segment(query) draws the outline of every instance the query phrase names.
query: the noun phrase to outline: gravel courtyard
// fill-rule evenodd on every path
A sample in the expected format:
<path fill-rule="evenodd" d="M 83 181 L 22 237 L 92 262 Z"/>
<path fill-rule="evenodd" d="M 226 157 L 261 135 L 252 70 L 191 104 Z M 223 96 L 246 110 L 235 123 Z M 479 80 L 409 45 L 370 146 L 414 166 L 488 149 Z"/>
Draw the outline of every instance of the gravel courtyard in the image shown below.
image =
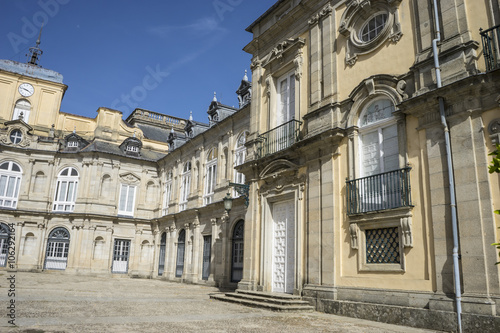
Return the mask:
<path fill-rule="evenodd" d="M 11 273 L 4 271 L 0 273 L 0 332 L 27 332 L 31 333 L 54 332 L 191 332 L 195 331 L 212 332 L 366 332 L 374 333 L 384 332 L 431 332 L 428 331 L 349 318 L 315 312 L 298 314 L 277 313 L 208 299 L 210 293 L 219 292 L 216 288 L 167 282 L 159 280 L 80 276 L 67 274 L 60 272 L 28 273 L 24 272 Z M 15 327 L 10 323 L 8 315 L 12 312 L 12 299 L 15 306 Z M 12 273 L 16 279 L 8 280 Z M 12 296 L 12 287 L 16 289 Z"/>

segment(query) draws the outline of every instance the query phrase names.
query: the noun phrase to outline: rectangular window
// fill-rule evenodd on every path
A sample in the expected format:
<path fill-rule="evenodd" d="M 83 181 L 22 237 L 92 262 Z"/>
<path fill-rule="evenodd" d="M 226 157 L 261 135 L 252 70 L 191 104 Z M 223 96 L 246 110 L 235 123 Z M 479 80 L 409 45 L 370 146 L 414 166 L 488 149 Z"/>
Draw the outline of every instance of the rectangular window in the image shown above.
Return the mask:
<path fill-rule="evenodd" d="M 179 204 L 179 211 L 184 211 L 187 207 L 187 202 L 189 197 L 190 191 L 191 175 L 190 171 L 182 176 L 181 192 L 181 196 Z"/>
<path fill-rule="evenodd" d="M 135 194 L 136 186 L 133 185 L 121 184 L 118 214 L 120 215 L 124 215 L 133 216 L 134 210 L 135 198 Z"/>
<path fill-rule="evenodd" d="M 365 230 L 366 248 L 366 264 L 401 264 L 400 253 L 400 241 L 398 227 L 389 228 L 369 229 Z"/>
<path fill-rule="evenodd" d="M 213 162 L 207 165 L 207 169 L 205 181 L 205 185 L 204 206 L 213 202 L 213 198 L 216 182 L 216 168 L 217 170 L 216 159 L 215 162 Z"/>
<path fill-rule="evenodd" d="M 280 78 L 278 81 L 278 92 L 277 101 L 278 99 L 276 126 L 278 126 L 294 119 L 295 119 L 295 73 L 290 73 L 285 76 Z"/>
<path fill-rule="evenodd" d="M 204 236 L 203 258 L 202 277 L 203 280 L 208 280 L 210 273 L 210 269 L 211 249 L 211 237 L 210 235 L 208 236 Z"/>
<path fill-rule="evenodd" d="M 73 180 L 58 180 L 56 191 L 55 200 L 53 204 L 53 210 L 56 211 L 66 212 L 70 212 L 74 211 L 75 204 L 76 198 L 76 194 L 78 182 Z"/>
<path fill-rule="evenodd" d="M 168 214 L 169 206 L 171 198 L 172 190 L 172 181 L 168 181 L 165 186 L 164 197 L 162 213 L 162 215 L 166 215 Z"/>
<path fill-rule="evenodd" d="M 17 199 L 19 190 L 20 182 L 20 177 L 16 176 L 0 175 L 0 206 L 2 207 L 15 208 L 17 204 Z"/>

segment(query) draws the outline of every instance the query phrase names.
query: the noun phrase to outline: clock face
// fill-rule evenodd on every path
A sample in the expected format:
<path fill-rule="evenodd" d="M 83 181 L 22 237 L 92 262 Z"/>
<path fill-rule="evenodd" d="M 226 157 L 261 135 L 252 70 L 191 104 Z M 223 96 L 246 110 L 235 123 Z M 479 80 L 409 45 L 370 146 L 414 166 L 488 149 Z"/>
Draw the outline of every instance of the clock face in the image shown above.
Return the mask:
<path fill-rule="evenodd" d="M 21 95 L 25 97 L 29 97 L 29 96 L 33 95 L 34 91 L 34 87 L 30 84 L 28 83 L 24 83 L 20 85 L 18 90 Z"/>

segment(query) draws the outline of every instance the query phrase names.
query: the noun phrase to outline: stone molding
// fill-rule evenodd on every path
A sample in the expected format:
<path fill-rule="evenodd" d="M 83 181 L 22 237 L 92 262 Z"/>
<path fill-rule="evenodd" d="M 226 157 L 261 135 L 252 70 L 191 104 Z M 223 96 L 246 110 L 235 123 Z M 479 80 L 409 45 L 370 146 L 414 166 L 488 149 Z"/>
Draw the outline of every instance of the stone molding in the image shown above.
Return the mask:
<path fill-rule="evenodd" d="M 388 40 L 396 44 L 402 37 L 401 25 L 399 20 L 398 7 L 402 0 L 352 0 L 347 3 L 347 7 L 342 15 L 338 31 L 346 37 L 346 56 L 345 61 L 347 65 L 352 66 L 356 63 L 358 56 L 372 52 Z M 367 20 L 374 14 L 382 11 L 386 12 L 388 16 L 385 26 L 377 37 L 368 42 L 363 42 L 359 40 L 359 32 Z"/>

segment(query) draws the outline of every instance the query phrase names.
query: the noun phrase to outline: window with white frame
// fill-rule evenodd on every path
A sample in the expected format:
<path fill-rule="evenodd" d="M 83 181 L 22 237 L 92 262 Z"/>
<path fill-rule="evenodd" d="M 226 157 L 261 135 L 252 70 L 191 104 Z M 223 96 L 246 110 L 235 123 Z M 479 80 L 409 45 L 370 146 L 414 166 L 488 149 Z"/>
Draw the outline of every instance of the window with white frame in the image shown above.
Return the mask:
<path fill-rule="evenodd" d="M 126 147 L 126 151 L 131 152 L 138 153 L 139 151 L 139 147 L 137 146 L 131 145 L 127 145 Z"/>
<path fill-rule="evenodd" d="M 18 200 L 19 190 L 21 180 L 22 176 L 22 171 L 19 165 L 13 162 L 9 161 L 10 162 L 4 162 L 0 164 L 0 207 L 12 208 L 16 208 Z"/>
<path fill-rule="evenodd" d="M 191 162 L 186 162 L 183 168 L 183 171 L 181 175 L 181 190 L 179 204 L 179 211 L 184 211 L 187 207 L 187 202 L 190 194 L 191 178 Z"/>
<path fill-rule="evenodd" d="M 119 203 L 118 214 L 121 215 L 133 216 L 134 212 L 136 185 L 125 184 L 121 183 Z"/>
<path fill-rule="evenodd" d="M 363 111 L 360 116 L 359 124 L 360 142 L 361 176 L 363 177 L 398 169 L 399 167 L 399 151 L 397 127 L 396 120 L 393 114 L 395 107 L 391 100 L 385 98 L 381 98 L 370 103 Z"/>
<path fill-rule="evenodd" d="M 29 118 L 31 109 L 31 104 L 28 100 L 24 99 L 21 99 L 16 102 L 14 109 L 12 120 L 16 120 L 21 118 L 25 123 L 28 123 Z"/>
<path fill-rule="evenodd" d="M 70 212 L 74 211 L 75 204 L 79 178 L 79 173 L 75 168 L 71 167 L 67 167 L 60 172 L 58 176 L 56 190 L 53 205 L 53 211 Z"/>
<path fill-rule="evenodd" d="M 248 136 L 248 132 L 246 131 L 239 135 L 235 146 L 234 167 L 236 167 L 244 163 L 246 156 L 246 149 L 245 145 L 247 136 Z M 240 184 L 245 184 L 245 175 L 235 170 L 234 173 L 234 182 Z M 233 196 L 238 198 L 239 194 L 235 191 L 233 189 Z"/>
<path fill-rule="evenodd" d="M 172 171 L 167 174 L 165 185 L 163 197 L 163 204 L 162 215 L 167 215 L 169 212 L 169 208 L 172 192 Z"/>
<path fill-rule="evenodd" d="M 205 183 L 205 190 L 203 200 L 205 205 L 209 204 L 213 202 L 214 192 L 216 184 L 217 164 L 217 149 L 213 147 L 210 151 L 207 158 L 206 168 Z"/>
<path fill-rule="evenodd" d="M 74 148 L 78 147 L 78 141 L 74 140 L 71 140 L 67 142 L 67 147 L 70 148 Z"/>
<path fill-rule="evenodd" d="M 276 126 L 283 124 L 295 119 L 295 76 L 294 72 L 285 75 L 279 78 L 278 81 L 277 99 L 278 103 L 277 107 L 276 120 Z"/>
<path fill-rule="evenodd" d="M 399 169 L 399 143 L 396 118 L 392 115 L 395 109 L 393 102 L 386 98 L 381 98 L 373 101 L 362 111 L 359 122 L 360 166 L 360 171 L 361 179 L 359 180 L 360 204 L 364 211 L 371 211 L 399 207 L 401 203 L 401 188 L 400 183 L 401 181 L 399 172 L 391 172 Z"/>
<path fill-rule="evenodd" d="M 359 37 L 361 41 L 367 43 L 375 39 L 382 31 L 386 24 L 388 16 L 387 12 L 379 12 L 374 15 L 366 21 L 360 30 Z"/>

